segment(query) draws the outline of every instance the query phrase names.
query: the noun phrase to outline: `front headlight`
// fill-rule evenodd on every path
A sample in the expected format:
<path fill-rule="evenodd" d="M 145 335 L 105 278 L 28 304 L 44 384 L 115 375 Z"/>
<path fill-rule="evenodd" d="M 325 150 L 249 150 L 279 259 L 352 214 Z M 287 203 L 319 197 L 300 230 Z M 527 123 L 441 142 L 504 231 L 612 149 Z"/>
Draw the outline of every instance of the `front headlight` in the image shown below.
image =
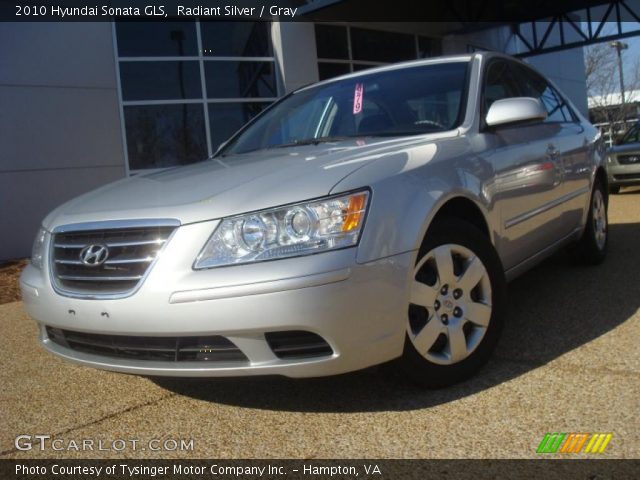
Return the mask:
<path fill-rule="evenodd" d="M 38 231 L 33 243 L 32 250 L 31 260 L 31 264 L 38 269 L 42 269 L 43 260 L 44 254 L 44 247 L 47 231 L 41 227 Z"/>
<path fill-rule="evenodd" d="M 369 200 L 369 192 L 365 190 L 347 194 L 250 213 L 222 220 L 196 259 L 193 269 L 201 269 L 305 255 L 357 245 L 363 227 Z"/>

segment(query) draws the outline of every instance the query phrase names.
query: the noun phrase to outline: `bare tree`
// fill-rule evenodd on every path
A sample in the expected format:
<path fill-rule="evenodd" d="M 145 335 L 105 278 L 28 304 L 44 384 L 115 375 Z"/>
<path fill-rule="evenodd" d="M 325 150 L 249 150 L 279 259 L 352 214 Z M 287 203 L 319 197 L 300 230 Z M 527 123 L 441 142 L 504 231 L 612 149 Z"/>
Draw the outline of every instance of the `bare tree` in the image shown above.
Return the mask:
<path fill-rule="evenodd" d="M 617 54 L 615 49 L 611 47 L 609 43 L 602 43 L 584 48 L 585 54 L 585 68 L 587 93 L 590 99 L 590 108 L 599 121 L 605 121 L 612 126 L 619 125 L 621 129 L 625 130 L 624 121 L 631 113 L 629 105 L 640 100 L 634 95 L 640 87 L 640 64 L 637 60 L 631 69 L 626 68 L 624 72 L 625 76 L 624 83 L 626 108 L 621 108 L 620 86 Z"/>

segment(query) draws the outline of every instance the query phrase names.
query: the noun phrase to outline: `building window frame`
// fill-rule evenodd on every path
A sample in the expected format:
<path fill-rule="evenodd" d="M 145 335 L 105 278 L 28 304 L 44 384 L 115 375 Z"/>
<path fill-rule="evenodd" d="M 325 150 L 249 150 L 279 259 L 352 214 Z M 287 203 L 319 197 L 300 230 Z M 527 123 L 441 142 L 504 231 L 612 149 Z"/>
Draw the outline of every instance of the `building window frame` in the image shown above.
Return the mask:
<path fill-rule="evenodd" d="M 219 146 L 212 144 L 211 125 L 209 110 L 209 104 L 236 103 L 263 103 L 266 107 L 277 100 L 282 94 L 280 82 L 278 82 L 278 64 L 276 60 L 275 49 L 270 22 L 268 27 L 271 56 L 213 56 L 205 54 L 202 41 L 201 21 L 196 18 L 195 24 L 198 55 L 172 56 L 119 56 L 116 21 L 111 22 L 118 101 L 126 176 L 163 170 L 170 167 L 139 169 L 132 169 L 130 165 L 125 120 L 125 108 L 131 106 L 145 106 L 199 104 L 203 108 L 206 145 L 208 158 L 212 156 Z M 175 62 L 178 61 L 198 61 L 202 98 L 154 100 L 124 100 L 123 96 L 120 67 L 121 63 L 132 62 Z M 208 96 L 205 71 L 207 62 L 271 62 L 276 96 L 272 97 L 227 97 L 221 98 Z"/>
<path fill-rule="evenodd" d="M 420 59 L 424 57 L 418 57 L 419 51 L 419 42 L 421 37 L 430 38 L 436 38 L 421 34 L 396 31 L 392 30 L 368 28 L 360 25 L 343 22 L 318 22 L 313 26 L 318 25 L 334 26 L 346 28 L 346 32 L 348 59 L 342 59 L 317 56 L 317 63 L 340 64 L 349 65 L 349 73 L 355 72 L 354 66 L 363 65 L 372 67 L 383 66 L 391 64 L 393 62 L 374 61 L 358 60 L 353 58 L 352 35 L 351 31 L 353 28 L 360 29 L 364 29 L 409 35 L 413 36 L 414 51 L 415 59 Z"/>

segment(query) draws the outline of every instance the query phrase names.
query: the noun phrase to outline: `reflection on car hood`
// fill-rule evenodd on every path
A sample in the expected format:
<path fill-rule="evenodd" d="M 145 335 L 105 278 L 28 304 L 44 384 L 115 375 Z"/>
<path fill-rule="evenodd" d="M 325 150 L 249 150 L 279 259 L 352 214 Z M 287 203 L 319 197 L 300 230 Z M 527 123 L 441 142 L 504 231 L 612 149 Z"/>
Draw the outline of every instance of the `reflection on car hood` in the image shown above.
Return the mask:
<path fill-rule="evenodd" d="M 284 148 L 276 148 L 208 160 L 197 164 L 122 179 L 76 198 L 59 207 L 48 215 L 43 225 L 49 229 L 65 224 L 96 221 L 150 218 L 176 218 L 183 224 L 224 217 L 327 195 L 338 182 L 370 162 L 428 143 L 444 135 L 430 135 L 417 137 L 362 139 Z"/>

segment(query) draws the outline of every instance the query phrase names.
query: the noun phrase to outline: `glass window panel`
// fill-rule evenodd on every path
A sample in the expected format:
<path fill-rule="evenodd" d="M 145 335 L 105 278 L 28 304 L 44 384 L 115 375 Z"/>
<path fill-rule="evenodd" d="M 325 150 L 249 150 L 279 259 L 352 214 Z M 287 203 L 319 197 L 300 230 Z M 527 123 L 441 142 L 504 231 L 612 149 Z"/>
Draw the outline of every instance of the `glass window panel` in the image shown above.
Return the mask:
<path fill-rule="evenodd" d="M 270 23 L 266 22 L 201 22 L 201 28 L 203 55 L 208 56 L 232 56 L 268 57 L 272 56 L 270 36 Z"/>
<path fill-rule="evenodd" d="M 209 61 L 204 63 L 207 86 L 207 94 L 209 98 L 234 98 L 257 97 L 277 97 L 277 91 L 273 65 L 273 62 L 231 61 Z"/>
<path fill-rule="evenodd" d="M 341 75 L 345 74 L 350 73 L 350 68 L 349 64 L 343 63 L 337 63 L 319 62 L 318 65 L 319 75 L 319 79 L 323 80 L 335 77 Z"/>
<path fill-rule="evenodd" d="M 623 137 L 620 142 L 620 144 L 627 144 L 636 143 L 640 141 L 640 129 L 637 124 L 636 126 L 632 127 L 631 128 Z"/>
<path fill-rule="evenodd" d="M 545 108 L 548 115 L 545 122 L 567 122 L 574 121 L 567 109 L 564 109 L 564 100 L 555 91 L 547 81 L 535 72 L 525 67 L 515 64 L 514 66 L 521 79 L 522 96 L 538 98 Z"/>
<path fill-rule="evenodd" d="M 212 147 L 215 152 L 221 143 L 227 140 L 238 130 L 252 118 L 259 113 L 271 103 L 268 102 L 245 102 L 241 103 L 213 103 L 209 104 L 209 117 Z"/>
<path fill-rule="evenodd" d="M 136 56 L 194 56 L 198 54 L 195 22 L 116 22 L 116 30 L 119 56 L 123 57 Z"/>
<path fill-rule="evenodd" d="M 356 71 L 360 71 L 376 67 L 378 65 L 374 65 L 362 64 L 354 63 L 353 66 L 353 70 Z"/>
<path fill-rule="evenodd" d="M 356 28 L 351 28 L 351 39 L 353 60 L 377 61 L 382 62 L 394 62 L 415 59 L 416 57 L 415 41 L 413 35 L 371 30 Z"/>
<path fill-rule="evenodd" d="M 188 164 L 203 160 L 207 157 L 207 151 L 204 121 L 204 112 L 202 104 L 182 104 L 178 105 L 142 106 L 125 106 L 124 110 L 129 164 L 131 169 L 157 168 Z"/>
<path fill-rule="evenodd" d="M 420 36 L 418 39 L 418 52 L 417 54 L 418 58 L 425 58 L 437 56 L 442 55 L 442 44 L 440 39 L 434 38 L 424 37 Z"/>
<path fill-rule="evenodd" d="M 202 98 L 201 83 L 199 65 L 198 61 L 156 61 L 146 62 L 120 62 L 120 72 L 123 101 L 182 99 Z"/>
<path fill-rule="evenodd" d="M 348 46 L 347 31 L 346 27 L 327 25 L 315 24 L 316 45 L 318 58 L 339 59 L 349 60 Z"/>
<path fill-rule="evenodd" d="M 501 60 L 497 60 L 490 64 L 489 68 L 485 77 L 483 89 L 484 114 L 488 112 L 489 108 L 495 101 L 510 98 L 517 97 L 521 95 L 519 86 L 520 82 L 510 67 L 510 63 Z"/>
<path fill-rule="evenodd" d="M 225 149 L 225 153 L 239 153 L 330 136 L 363 136 L 368 135 L 399 136 L 449 130 L 458 126 L 464 113 L 462 97 L 467 85 L 468 61 L 419 66 L 410 69 L 373 72 L 354 78 L 317 85 L 301 90 L 286 98 L 263 114 Z M 354 99 L 357 91 L 361 91 L 361 108 L 354 113 Z"/>

